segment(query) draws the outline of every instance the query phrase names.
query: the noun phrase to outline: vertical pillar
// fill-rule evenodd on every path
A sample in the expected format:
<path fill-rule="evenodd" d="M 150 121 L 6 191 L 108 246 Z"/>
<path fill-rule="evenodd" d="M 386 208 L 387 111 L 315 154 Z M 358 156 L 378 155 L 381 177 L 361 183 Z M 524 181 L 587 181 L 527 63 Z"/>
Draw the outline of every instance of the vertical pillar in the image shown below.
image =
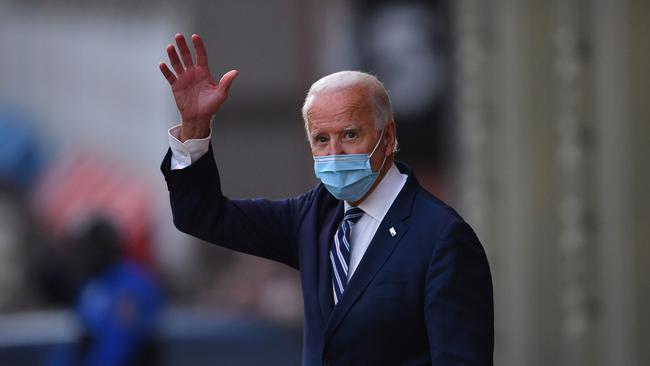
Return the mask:
<path fill-rule="evenodd" d="M 632 207 L 630 160 L 631 156 L 628 136 L 629 118 L 626 106 L 627 98 L 627 68 L 626 1 L 594 0 L 593 17 L 594 51 L 594 116 L 596 127 L 596 187 L 598 211 L 597 222 L 599 233 L 599 273 L 601 308 L 600 334 L 603 365 L 637 365 L 635 344 L 636 320 L 636 283 L 634 265 L 634 247 Z"/>

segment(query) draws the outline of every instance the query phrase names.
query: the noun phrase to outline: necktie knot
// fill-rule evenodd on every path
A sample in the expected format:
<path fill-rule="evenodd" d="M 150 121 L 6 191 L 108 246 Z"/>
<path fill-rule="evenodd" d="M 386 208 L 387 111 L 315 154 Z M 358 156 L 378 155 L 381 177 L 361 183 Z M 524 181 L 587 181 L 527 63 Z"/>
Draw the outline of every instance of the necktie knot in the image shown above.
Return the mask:
<path fill-rule="evenodd" d="M 357 207 L 352 207 L 346 211 L 344 215 L 344 221 L 350 222 L 352 224 L 356 223 L 359 219 L 363 216 L 364 212 L 363 210 Z"/>

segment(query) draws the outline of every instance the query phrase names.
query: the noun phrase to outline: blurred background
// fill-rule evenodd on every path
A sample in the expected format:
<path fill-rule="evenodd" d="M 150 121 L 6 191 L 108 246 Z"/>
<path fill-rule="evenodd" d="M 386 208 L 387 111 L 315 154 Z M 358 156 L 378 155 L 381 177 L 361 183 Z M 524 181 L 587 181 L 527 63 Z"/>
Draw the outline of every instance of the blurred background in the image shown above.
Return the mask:
<path fill-rule="evenodd" d="M 410 164 L 425 187 L 456 208 L 476 230 L 488 254 L 495 286 L 495 365 L 650 365 L 650 170 L 647 163 L 650 156 L 650 2 L 643 0 L 431 0 L 427 1 L 261 0 L 256 1 L 160 0 L 3 0 L 0 4 L 0 365 L 71 365 L 83 358 L 90 364 L 237 365 L 299 365 L 301 349 L 302 300 L 298 274 L 281 265 L 230 252 L 179 233 L 172 225 L 166 186 L 158 167 L 168 146 L 167 129 L 179 121 L 168 85 L 157 68 L 176 32 L 202 34 L 216 78 L 233 67 L 241 72 L 214 124 L 213 144 L 226 195 L 234 198 L 257 197 L 281 198 L 301 193 L 316 184 L 300 114 L 301 103 L 310 84 L 324 74 L 343 69 L 358 69 L 377 74 L 389 90 L 394 105 L 401 149 L 397 158 Z"/>

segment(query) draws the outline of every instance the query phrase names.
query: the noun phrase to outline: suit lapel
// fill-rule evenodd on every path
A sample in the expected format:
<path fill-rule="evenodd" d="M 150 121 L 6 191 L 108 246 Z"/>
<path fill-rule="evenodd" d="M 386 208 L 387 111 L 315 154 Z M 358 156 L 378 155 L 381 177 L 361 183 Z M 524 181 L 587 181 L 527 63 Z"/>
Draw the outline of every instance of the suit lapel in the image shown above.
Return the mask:
<path fill-rule="evenodd" d="M 318 293 L 321 311 L 323 318 L 323 324 L 326 324 L 331 315 L 332 310 L 334 306 L 333 301 L 333 296 L 331 284 L 331 270 L 329 256 L 329 252 L 337 228 L 343 217 L 343 202 L 339 200 L 333 215 L 327 215 L 322 225 L 325 230 L 320 231 L 318 239 L 319 261 L 318 288 Z"/>
<path fill-rule="evenodd" d="M 325 339 L 330 337 L 353 305 L 391 255 L 408 229 L 407 220 L 410 214 L 414 198 L 417 190 L 418 184 L 414 176 L 410 173 L 407 182 L 379 226 L 362 259 L 351 279 L 339 303 L 334 307 L 326 328 Z M 330 298 L 332 297 L 330 288 Z"/>

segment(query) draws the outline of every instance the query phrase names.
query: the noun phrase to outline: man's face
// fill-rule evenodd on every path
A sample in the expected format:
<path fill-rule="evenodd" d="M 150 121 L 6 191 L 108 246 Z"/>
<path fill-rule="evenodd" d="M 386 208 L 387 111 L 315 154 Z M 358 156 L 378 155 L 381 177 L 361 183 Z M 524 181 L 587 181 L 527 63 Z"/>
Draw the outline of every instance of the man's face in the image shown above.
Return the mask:
<path fill-rule="evenodd" d="M 317 96 L 313 102 L 307 114 L 308 124 L 308 136 L 313 156 L 371 153 L 380 138 L 381 130 L 377 130 L 373 117 L 372 108 L 364 89 L 358 87 L 323 93 Z M 375 152 L 371 158 L 371 166 L 374 171 L 378 171 L 384 161 L 391 154 L 394 141 L 394 125 L 391 121 L 385 128 L 384 134 Z"/>

